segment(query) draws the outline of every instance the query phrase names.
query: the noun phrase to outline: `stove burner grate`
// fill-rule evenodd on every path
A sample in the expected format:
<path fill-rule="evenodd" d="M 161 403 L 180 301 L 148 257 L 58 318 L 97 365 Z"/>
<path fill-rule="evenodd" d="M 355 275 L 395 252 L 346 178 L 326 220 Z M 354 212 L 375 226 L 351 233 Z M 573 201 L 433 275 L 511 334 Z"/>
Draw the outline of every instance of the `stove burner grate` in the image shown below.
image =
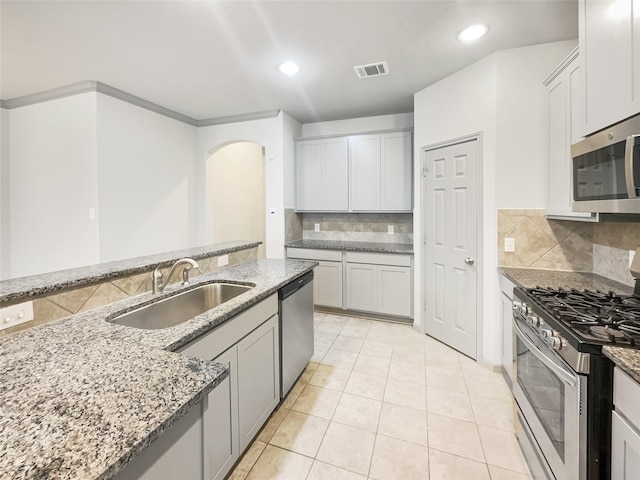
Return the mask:
<path fill-rule="evenodd" d="M 542 308 L 563 324 L 587 340 L 595 340 L 599 343 L 640 348 L 640 298 L 633 296 L 624 296 L 609 292 L 569 289 L 571 290 L 536 287 L 527 291 L 535 299 Z"/>

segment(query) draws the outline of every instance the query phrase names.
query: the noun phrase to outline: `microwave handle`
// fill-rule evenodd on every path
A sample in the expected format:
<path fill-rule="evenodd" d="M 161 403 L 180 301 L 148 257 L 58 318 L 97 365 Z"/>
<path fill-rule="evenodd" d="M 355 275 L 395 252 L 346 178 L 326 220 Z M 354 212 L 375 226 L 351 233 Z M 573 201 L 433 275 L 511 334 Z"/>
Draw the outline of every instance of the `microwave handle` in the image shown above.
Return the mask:
<path fill-rule="evenodd" d="M 625 151 L 625 170 L 626 186 L 627 190 L 628 198 L 637 198 L 636 187 L 634 179 L 634 151 L 635 141 L 640 135 L 631 135 L 626 138 Z"/>

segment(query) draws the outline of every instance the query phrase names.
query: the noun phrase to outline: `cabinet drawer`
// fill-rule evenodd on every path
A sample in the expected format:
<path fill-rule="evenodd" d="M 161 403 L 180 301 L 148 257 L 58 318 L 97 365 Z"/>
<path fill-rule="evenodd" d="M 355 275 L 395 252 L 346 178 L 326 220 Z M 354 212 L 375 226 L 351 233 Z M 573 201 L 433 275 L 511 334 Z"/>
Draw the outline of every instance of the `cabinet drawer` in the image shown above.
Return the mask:
<path fill-rule="evenodd" d="M 403 266 L 411 266 L 411 258 L 409 255 L 401 254 L 387 254 L 377 253 L 355 252 L 346 252 L 346 262 L 351 263 L 364 263 L 380 265 Z"/>
<path fill-rule="evenodd" d="M 287 247 L 287 258 L 304 259 L 322 261 L 320 260 L 331 261 L 342 261 L 342 252 L 337 250 L 309 249 L 291 247 Z"/>
<path fill-rule="evenodd" d="M 614 371 L 614 385 L 613 400 L 616 411 L 622 412 L 625 417 L 637 428 L 640 429 L 640 409 L 637 408 L 638 399 L 640 398 L 640 385 L 620 369 L 616 367 Z"/>

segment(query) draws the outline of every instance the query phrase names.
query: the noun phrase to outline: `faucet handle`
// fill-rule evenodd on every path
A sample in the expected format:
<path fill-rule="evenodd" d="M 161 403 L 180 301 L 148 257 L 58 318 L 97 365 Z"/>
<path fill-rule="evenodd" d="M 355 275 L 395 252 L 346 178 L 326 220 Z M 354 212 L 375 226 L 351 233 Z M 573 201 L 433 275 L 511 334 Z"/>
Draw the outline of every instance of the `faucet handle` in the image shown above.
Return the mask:
<path fill-rule="evenodd" d="M 187 264 L 184 268 L 182 272 L 182 280 L 183 278 L 182 284 L 183 286 L 187 286 L 190 284 L 189 279 L 189 272 L 192 268 L 191 264 Z"/>

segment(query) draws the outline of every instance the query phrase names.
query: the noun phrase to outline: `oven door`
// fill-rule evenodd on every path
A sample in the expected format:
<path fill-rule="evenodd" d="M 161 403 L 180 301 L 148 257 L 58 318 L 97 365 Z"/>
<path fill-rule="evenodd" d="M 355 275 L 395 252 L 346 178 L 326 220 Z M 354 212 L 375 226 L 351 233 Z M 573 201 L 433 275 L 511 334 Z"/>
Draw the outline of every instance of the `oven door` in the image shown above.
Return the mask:
<path fill-rule="evenodd" d="M 587 377 L 576 373 L 525 324 L 518 316 L 514 315 L 513 321 L 516 346 L 515 373 L 513 391 L 519 412 L 523 419 L 522 425 L 531 440 L 532 446 L 549 478 L 559 480 L 579 480 L 586 477 L 586 405 L 582 404 L 582 391 L 586 391 Z"/>

